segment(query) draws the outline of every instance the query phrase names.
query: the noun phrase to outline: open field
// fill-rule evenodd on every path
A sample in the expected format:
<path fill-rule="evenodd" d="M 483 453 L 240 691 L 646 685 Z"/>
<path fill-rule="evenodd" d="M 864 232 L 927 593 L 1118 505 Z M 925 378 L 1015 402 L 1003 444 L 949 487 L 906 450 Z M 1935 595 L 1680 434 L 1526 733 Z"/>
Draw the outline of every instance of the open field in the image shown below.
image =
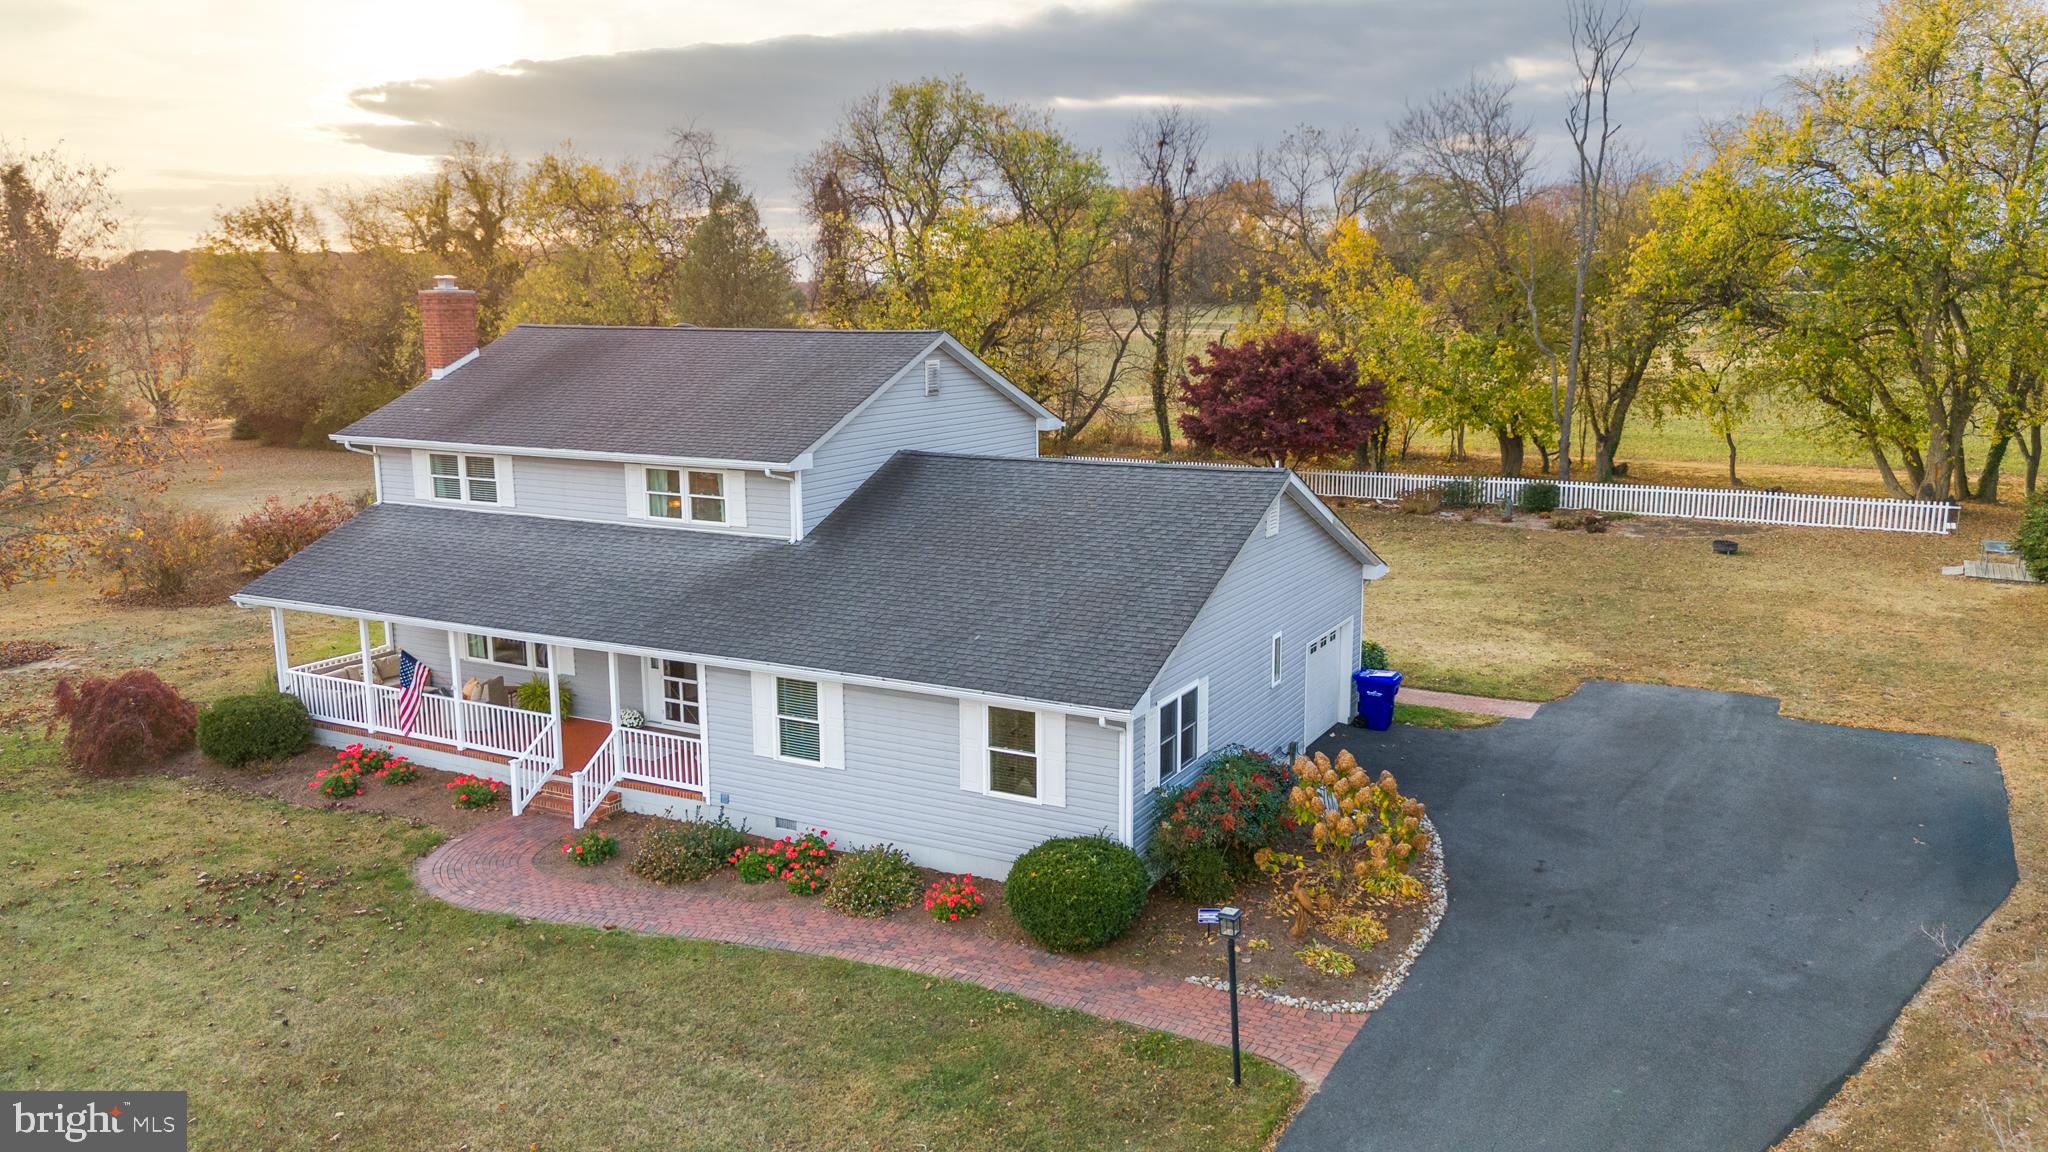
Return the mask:
<path fill-rule="evenodd" d="M 1981 536 L 2011 535 L 2017 512 L 1967 509 L 1962 532 L 1952 539 L 1788 528 L 1744 534 L 1740 556 L 1715 557 L 1704 539 L 1653 539 L 1516 529 L 1352 509 L 1345 516 L 1388 561 L 1393 573 L 1367 591 L 1368 631 L 1415 686 L 1535 699 L 1555 698 L 1590 676 L 1778 695 L 1788 716 L 1964 737 L 1996 745 L 2006 777 L 2022 881 L 2004 906 L 1935 978 L 1902 1017 L 1889 1047 L 1789 1147 L 1804 1149 L 1998 1148 L 1981 1110 L 1989 1107 L 2005 1124 L 2048 1136 L 2048 1052 L 2039 1021 L 2048 1004 L 2048 891 L 2039 878 L 2048 861 L 2048 612 L 2048 589 L 1939 577 L 1938 566 L 1963 558 Z"/>

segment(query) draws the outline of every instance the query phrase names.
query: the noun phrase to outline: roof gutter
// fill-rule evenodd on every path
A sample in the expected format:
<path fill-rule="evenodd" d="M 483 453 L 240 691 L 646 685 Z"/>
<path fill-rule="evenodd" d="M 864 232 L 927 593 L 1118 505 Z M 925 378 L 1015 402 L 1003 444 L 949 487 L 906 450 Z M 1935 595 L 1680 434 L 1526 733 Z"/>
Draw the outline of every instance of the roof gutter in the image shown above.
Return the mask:
<path fill-rule="evenodd" d="M 791 461 L 743 460 L 542 448 L 525 446 L 494 445 L 370 436 L 352 436 L 345 433 L 332 433 L 328 438 L 354 452 L 356 445 L 397 448 L 530 456 L 557 459 L 571 459 L 686 467 L 762 470 L 802 468 L 810 466 L 810 455 L 807 451 Z"/>
<path fill-rule="evenodd" d="M 356 609 L 335 605 L 318 605 L 238 592 L 229 598 L 236 606 L 274 608 L 328 615 L 385 620 L 418 627 L 466 632 L 473 631 L 533 642 L 639 656 L 674 659 L 788 676 L 832 680 L 864 687 L 978 699 L 1022 710 L 1053 710 L 1084 717 L 1115 721 L 1129 717 L 1129 711 L 1000 694 L 960 687 L 846 673 L 836 670 L 777 664 L 719 655 L 605 642 L 492 626 L 477 626 L 393 614 L 372 609 Z"/>

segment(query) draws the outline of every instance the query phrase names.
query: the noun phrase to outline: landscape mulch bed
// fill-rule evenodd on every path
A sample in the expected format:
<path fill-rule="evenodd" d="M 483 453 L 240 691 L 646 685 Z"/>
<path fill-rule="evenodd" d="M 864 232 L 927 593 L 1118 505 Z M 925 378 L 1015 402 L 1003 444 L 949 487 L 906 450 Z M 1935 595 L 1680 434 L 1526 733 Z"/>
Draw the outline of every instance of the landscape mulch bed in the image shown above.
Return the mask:
<path fill-rule="evenodd" d="M 1292 939 L 1279 885 L 1263 879 L 1241 886 L 1235 903 L 1245 911 L 1237 964 L 1242 988 L 1330 1003 L 1362 1001 L 1428 925 L 1427 900 L 1380 910 L 1389 938 L 1366 951 L 1318 933 L 1299 941 Z M 454 835 L 510 815 L 509 798 L 487 809 L 456 809 L 445 786 L 453 774 L 426 768 L 411 785 L 370 784 L 362 795 L 336 802 L 305 786 L 319 769 L 332 765 L 334 750 L 318 746 L 287 761 L 240 770 L 227 769 L 192 751 L 169 765 L 172 773 L 309 807 L 371 812 L 429 825 Z M 1223 948 L 1213 929 L 1196 925 L 1197 905 L 1163 888 L 1156 890 L 1130 931 L 1106 947 L 1082 955 L 1090 959 L 1165 976 L 1222 978 L 1227 970 Z M 594 867 L 579 866 L 558 848 L 577 832 L 566 819 L 560 821 L 560 837 L 535 856 L 541 872 L 595 885 L 619 888 L 664 888 L 632 875 L 628 867 L 648 833 L 674 822 L 662 817 L 625 813 L 587 826 L 617 838 L 621 847 L 613 859 Z M 919 900 L 883 919 L 921 925 L 932 932 L 964 933 L 1037 947 L 1004 909 L 1002 882 L 977 876 L 974 883 L 986 899 L 980 916 L 948 925 L 932 921 Z M 729 867 L 700 882 L 671 886 L 680 898 L 699 893 L 750 903 L 823 898 L 792 895 L 780 881 L 744 884 Z M 1353 957 L 1358 969 L 1348 977 L 1327 976 L 1308 967 L 1294 954 L 1312 939 L 1331 944 Z M 925 886 L 951 874 L 921 869 Z"/>

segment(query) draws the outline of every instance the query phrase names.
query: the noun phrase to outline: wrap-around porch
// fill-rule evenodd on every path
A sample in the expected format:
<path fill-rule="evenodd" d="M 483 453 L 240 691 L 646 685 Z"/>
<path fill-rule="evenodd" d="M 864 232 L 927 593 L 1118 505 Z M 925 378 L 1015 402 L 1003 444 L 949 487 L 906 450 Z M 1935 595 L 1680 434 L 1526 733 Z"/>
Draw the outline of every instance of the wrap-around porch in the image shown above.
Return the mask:
<path fill-rule="evenodd" d="M 514 813 L 523 812 L 552 779 L 569 784 L 571 820 L 580 828 L 621 785 L 702 800 L 709 795 L 703 740 L 702 670 L 695 663 L 613 650 L 560 646 L 497 633 L 382 623 L 382 643 L 372 643 L 372 617 L 357 616 L 357 651 L 301 664 L 291 663 L 282 608 L 270 609 L 279 689 L 300 699 L 320 729 L 424 749 L 476 765 L 476 771 L 508 780 Z M 509 703 L 521 683 L 546 685 L 546 712 Z M 425 680 L 408 709 L 408 674 Z M 588 666 L 594 656 L 602 658 L 602 675 Z M 580 651 L 586 667 L 575 666 Z"/>

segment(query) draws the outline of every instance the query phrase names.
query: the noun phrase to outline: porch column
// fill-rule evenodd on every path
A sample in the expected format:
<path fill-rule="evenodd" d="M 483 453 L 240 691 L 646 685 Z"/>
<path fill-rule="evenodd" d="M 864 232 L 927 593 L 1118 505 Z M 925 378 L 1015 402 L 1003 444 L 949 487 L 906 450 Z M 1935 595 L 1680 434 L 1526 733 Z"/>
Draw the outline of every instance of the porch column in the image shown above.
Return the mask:
<path fill-rule="evenodd" d="M 609 723 L 614 730 L 618 728 L 620 720 L 618 664 L 616 650 L 607 652 L 610 705 Z"/>
<path fill-rule="evenodd" d="M 359 653 L 363 687 L 365 726 L 369 734 L 374 734 L 377 728 L 377 697 L 373 661 L 369 636 L 369 623 L 367 618 L 359 618 Z"/>
<path fill-rule="evenodd" d="M 288 676 L 289 668 L 287 642 L 282 608 L 274 607 L 270 610 L 277 687 L 280 692 L 288 691 Z"/>
<path fill-rule="evenodd" d="M 565 742 L 564 723 L 561 711 L 559 675 L 559 649 L 550 643 L 547 647 L 550 700 L 550 715 L 555 725 L 556 734 L 553 744 L 553 766 L 555 772 L 561 772 L 565 766 Z"/>
<path fill-rule="evenodd" d="M 454 730 L 455 742 L 458 751 L 466 750 L 466 702 L 462 695 L 462 679 L 460 675 L 460 644 L 455 630 L 449 629 L 446 633 L 450 665 L 450 690 L 453 697 Z"/>

